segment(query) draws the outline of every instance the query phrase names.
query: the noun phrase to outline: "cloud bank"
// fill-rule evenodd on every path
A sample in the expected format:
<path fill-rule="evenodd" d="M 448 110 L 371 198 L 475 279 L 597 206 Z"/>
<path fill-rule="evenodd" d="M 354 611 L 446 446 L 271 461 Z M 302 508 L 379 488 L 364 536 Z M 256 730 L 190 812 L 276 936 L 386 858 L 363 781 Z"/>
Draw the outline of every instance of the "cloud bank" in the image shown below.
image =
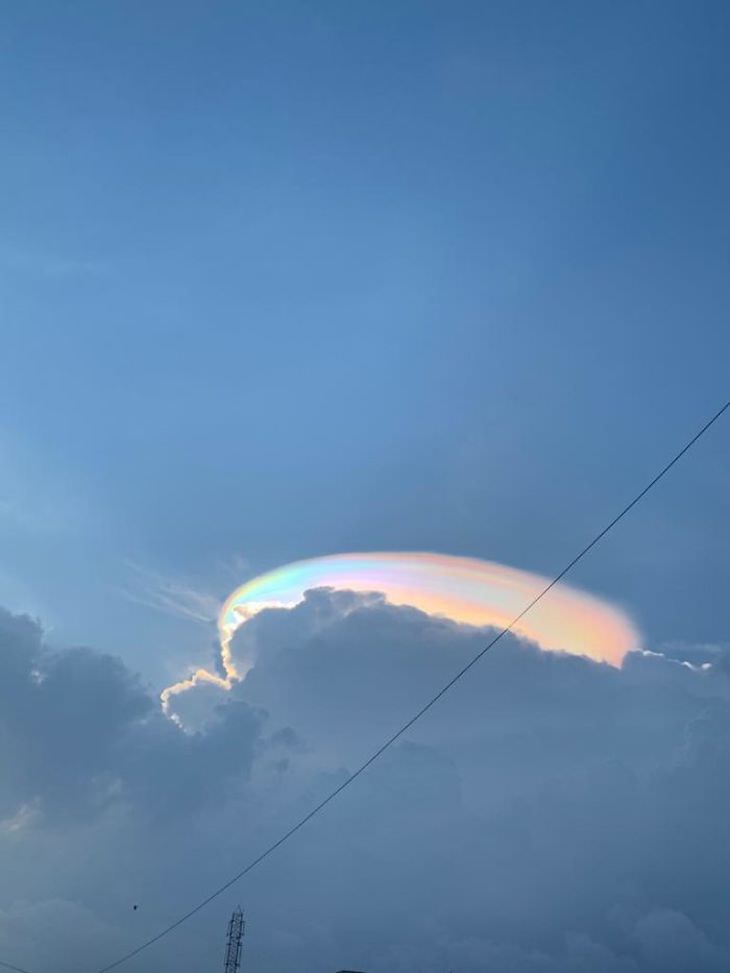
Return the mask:
<path fill-rule="evenodd" d="M 630 653 L 621 668 L 575 656 L 541 652 L 534 644 L 512 637 L 504 639 L 462 685 L 323 814 L 242 883 L 127 968 L 150 972 L 164 965 L 187 972 L 220 963 L 228 912 L 240 900 L 248 912 L 247 964 L 266 973 L 287 969 L 479 972 L 497 967 L 505 973 L 723 971 L 730 961 L 730 728 L 728 651 L 721 646 L 695 646 L 688 666 L 666 654 Z M 372 596 L 318 590 L 294 607 L 262 610 L 236 634 L 259 647 L 256 666 L 226 694 L 206 685 L 174 699 L 174 705 L 200 707 L 199 731 L 186 733 L 161 713 L 153 694 L 117 660 L 86 649 L 51 651 L 34 621 L 0 613 L 0 957 L 37 971 L 95 969 L 168 923 L 241 867 L 323 795 L 483 641 L 483 632 Z"/>

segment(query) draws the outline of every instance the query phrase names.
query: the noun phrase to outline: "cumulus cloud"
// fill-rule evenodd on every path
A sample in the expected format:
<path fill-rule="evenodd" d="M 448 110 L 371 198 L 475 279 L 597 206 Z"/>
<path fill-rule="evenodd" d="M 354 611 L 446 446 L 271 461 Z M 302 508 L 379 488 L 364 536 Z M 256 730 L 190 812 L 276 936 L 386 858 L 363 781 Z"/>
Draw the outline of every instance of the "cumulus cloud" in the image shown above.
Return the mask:
<path fill-rule="evenodd" d="M 189 810 L 214 799 L 229 778 L 245 779 L 250 771 L 261 718 L 242 700 L 227 709 L 206 735 L 185 735 L 161 714 L 158 703 L 119 659 L 82 648 L 53 653 L 45 647 L 40 626 L 30 619 L 0 612 L 0 717 L 3 776 L 0 780 L 0 817 L 13 822 L 26 808 L 35 807 L 50 824 L 96 815 L 111 803 L 122 802 L 139 811 L 174 804 Z"/>
<path fill-rule="evenodd" d="M 535 973 L 658 973 L 673 970 L 716 971 L 730 963 L 730 716 L 726 656 L 721 647 L 698 648 L 687 667 L 678 653 L 630 654 L 621 669 L 545 651 L 508 637 L 454 691 L 334 803 L 241 885 L 128 968 L 149 971 L 164 963 L 184 971 L 219 962 L 228 909 L 241 898 L 249 914 L 248 963 L 265 973 L 292 968 Z M 58 970 L 86 968 L 155 932 L 240 868 L 325 794 L 484 643 L 484 632 L 348 593 L 315 591 L 295 609 L 262 611 L 237 636 L 256 641 L 256 667 L 229 694 L 207 685 L 184 695 L 186 731 L 162 714 L 154 696 L 118 661 L 89 650 L 50 653 L 37 623 L 0 613 L 0 749 L 5 770 L 0 783 L 0 943 L 5 959 L 34 968 L 48 968 L 47 942 L 34 916 L 47 916 L 51 930 L 75 909 L 73 923 L 89 935 L 69 938 Z"/>

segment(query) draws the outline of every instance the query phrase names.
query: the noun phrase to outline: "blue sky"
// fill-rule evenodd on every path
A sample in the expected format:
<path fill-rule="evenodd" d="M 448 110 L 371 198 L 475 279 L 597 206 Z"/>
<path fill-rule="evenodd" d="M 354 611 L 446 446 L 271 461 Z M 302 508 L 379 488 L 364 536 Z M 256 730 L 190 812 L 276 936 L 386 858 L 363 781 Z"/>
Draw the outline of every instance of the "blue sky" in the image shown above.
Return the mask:
<path fill-rule="evenodd" d="M 351 549 L 428 549 L 482 556 L 547 573 L 556 567 L 722 398 L 728 353 L 727 302 L 727 12 L 722 4 L 558 4 L 324 4 L 80 3 L 18 5 L 5 9 L 0 40 L 5 151 L 2 162 L 2 435 L 7 475 L 2 526 L 5 601 L 41 613 L 61 636 L 137 654 L 136 664 L 198 638 L 119 600 L 129 561 L 223 594 L 246 574 L 300 557 Z M 717 638 L 726 619 L 716 587 L 727 540 L 727 433 L 721 430 L 587 567 L 579 580 L 628 605 L 651 638 Z"/>
<path fill-rule="evenodd" d="M 5 5 L 0 13 L 0 624 L 0 816 L 0 957 L 39 969 L 58 959 L 36 930 L 51 932 L 71 970 L 123 950 L 185 908 L 285 825 L 450 675 L 445 658 L 467 659 L 477 635 L 386 606 L 310 600 L 291 613 L 255 619 L 262 661 L 198 735 L 186 735 L 160 713 L 154 694 L 196 664 L 214 664 L 214 625 L 159 608 L 165 590 L 204 613 L 250 576 L 293 560 L 354 550 L 439 551 L 552 575 L 629 500 L 728 397 L 730 8 L 723 2 L 292 2 L 39 0 Z M 525 973 L 710 973 L 730 964 L 728 678 L 729 425 L 726 418 L 571 576 L 575 583 L 624 607 L 656 656 L 634 655 L 620 672 L 510 642 L 491 668 L 478 671 L 459 705 L 413 733 L 362 793 L 256 885 L 259 969 L 322 968 Z M 163 954 L 182 971 L 200 968 L 225 924 L 218 914 Z M 483 885 L 485 873 L 503 877 L 503 901 Z M 411 913 L 398 883 L 405 874 L 416 893 Z M 355 907 L 369 924 L 371 941 L 352 925 Z M 351 901 L 347 870 L 364 876 Z M 427 875 L 444 876 L 445 905 Z M 129 901 L 145 904 L 130 926 Z"/>

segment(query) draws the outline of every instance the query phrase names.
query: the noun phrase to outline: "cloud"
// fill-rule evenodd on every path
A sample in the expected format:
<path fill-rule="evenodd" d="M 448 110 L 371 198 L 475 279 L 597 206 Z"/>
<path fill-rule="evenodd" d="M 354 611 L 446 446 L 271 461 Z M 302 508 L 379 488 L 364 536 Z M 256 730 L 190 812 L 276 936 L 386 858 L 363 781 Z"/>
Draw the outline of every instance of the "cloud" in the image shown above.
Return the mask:
<path fill-rule="evenodd" d="M 0 957 L 6 956 L 17 949 L 17 942 L 27 943 L 39 969 L 51 969 L 71 973 L 79 968 L 74 958 L 84 954 L 93 963 L 100 964 L 111 944 L 121 947 L 121 941 L 113 926 L 99 920 L 92 910 L 71 901 L 52 898 L 33 903 L 27 902 L 16 902 L 6 910 L 0 910 Z"/>
<path fill-rule="evenodd" d="M 117 658 L 80 648 L 55 653 L 45 647 L 39 623 L 0 610 L 0 720 L 3 775 L 0 784 L 0 819 L 13 821 L 32 805 L 52 824 L 99 814 L 111 804 L 121 802 L 141 811 L 166 810 L 172 803 L 188 812 L 214 799 L 228 777 L 245 778 L 250 769 L 261 718 L 243 702 L 237 701 L 205 736 L 184 734 L 161 713 L 155 700 Z"/>
<path fill-rule="evenodd" d="M 235 638 L 262 610 L 297 607 L 310 591 L 321 589 L 384 599 L 394 606 L 415 608 L 426 615 L 484 629 L 491 627 L 498 631 L 509 627 L 515 634 L 531 640 L 545 650 L 565 652 L 620 666 L 627 652 L 639 648 L 640 636 L 630 619 L 617 608 L 566 584 L 489 561 L 422 552 L 369 552 L 327 556 L 289 564 L 252 579 L 235 589 L 221 606 L 218 618 L 220 653 L 217 673 L 198 667 L 188 677 L 165 688 L 160 696 L 166 712 L 175 712 L 170 701 L 206 682 L 229 691 L 256 662 L 256 646 L 248 639 Z M 194 612 L 189 607 L 191 595 L 185 591 L 182 598 L 158 586 L 157 605 L 200 618 L 193 595 Z"/>
<path fill-rule="evenodd" d="M 289 968 L 482 971 L 493 967 L 508 973 L 663 973 L 667 970 L 716 971 L 730 962 L 730 716 L 723 648 L 697 649 L 690 668 L 665 654 L 630 654 L 621 669 L 576 657 L 542 652 L 529 643 L 509 637 L 464 682 L 335 802 L 238 886 L 128 968 L 150 972 L 162 963 L 188 971 L 219 960 L 228 912 L 240 899 L 248 911 L 247 963 L 266 973 Z M 36 622 L 0 613 L 0 744 L 6 771 L 1 781 L 0 957 L 33 969 L 49 967 L 44 922 L 52 932 L 72 908 L 88 934 L 63 940 L 68 968 L 92 967 L 157 931 L 229 877 L 304 814 L 475 651 L 483 633 L 378 599 L 317 590 L 294 608 L 263 611 L 238 634 L 262 647 L 255 668 L 228 694 L 207 685 L 174 700 L 176 705 L 197 707 L 187 733 L 162 714 L 155 699 L 120 662 L 89 650 L 49 653 Z"/>
<path fill-rule="evenodd" d="M 216 622 L 221 606 L 221 601 L 209 593 L 193 587 L 187 582 L 161 575 L 129 560 L 127 566 L 133 574 L 134 583 L 121 591 L 131 601 L 185 619 L 210 624 Z"/>

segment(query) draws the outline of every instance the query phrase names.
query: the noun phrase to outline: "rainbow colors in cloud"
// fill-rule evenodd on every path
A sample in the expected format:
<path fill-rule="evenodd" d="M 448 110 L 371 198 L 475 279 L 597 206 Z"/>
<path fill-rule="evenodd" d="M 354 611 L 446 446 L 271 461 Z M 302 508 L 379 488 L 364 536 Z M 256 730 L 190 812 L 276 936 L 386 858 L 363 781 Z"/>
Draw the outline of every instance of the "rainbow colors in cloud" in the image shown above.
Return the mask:
<path fill-rule="evenodd" d="M 473 626 L 503 628 L 549 583 L 547 578 L 492 562 L 430 553 L 391 553 L 378 552 L 334 555 L 293 563 L 256 577 L 235 590 L 225 601 L 218 620 L 224 678 L 201 669 L 186 680 L 166 689 L 161 696 L 165 706 L 171 696 L 204 681 L 228 689 L 241 675 L 232 656 L 231 642 L 238 629 L 259 612 L 268 608 L 291 608 L 302 602 L 306 591 L 319 588 L 383 594 L 390 605 L 414 607 L 429 615 Z M 514 628 L 515 633 L 536 642 L 543 650 L 566 652 L 619 666 L 627 652 L 639 646 L 639 634 L 625 613 L 602 600 L 560 582 Z"/>

